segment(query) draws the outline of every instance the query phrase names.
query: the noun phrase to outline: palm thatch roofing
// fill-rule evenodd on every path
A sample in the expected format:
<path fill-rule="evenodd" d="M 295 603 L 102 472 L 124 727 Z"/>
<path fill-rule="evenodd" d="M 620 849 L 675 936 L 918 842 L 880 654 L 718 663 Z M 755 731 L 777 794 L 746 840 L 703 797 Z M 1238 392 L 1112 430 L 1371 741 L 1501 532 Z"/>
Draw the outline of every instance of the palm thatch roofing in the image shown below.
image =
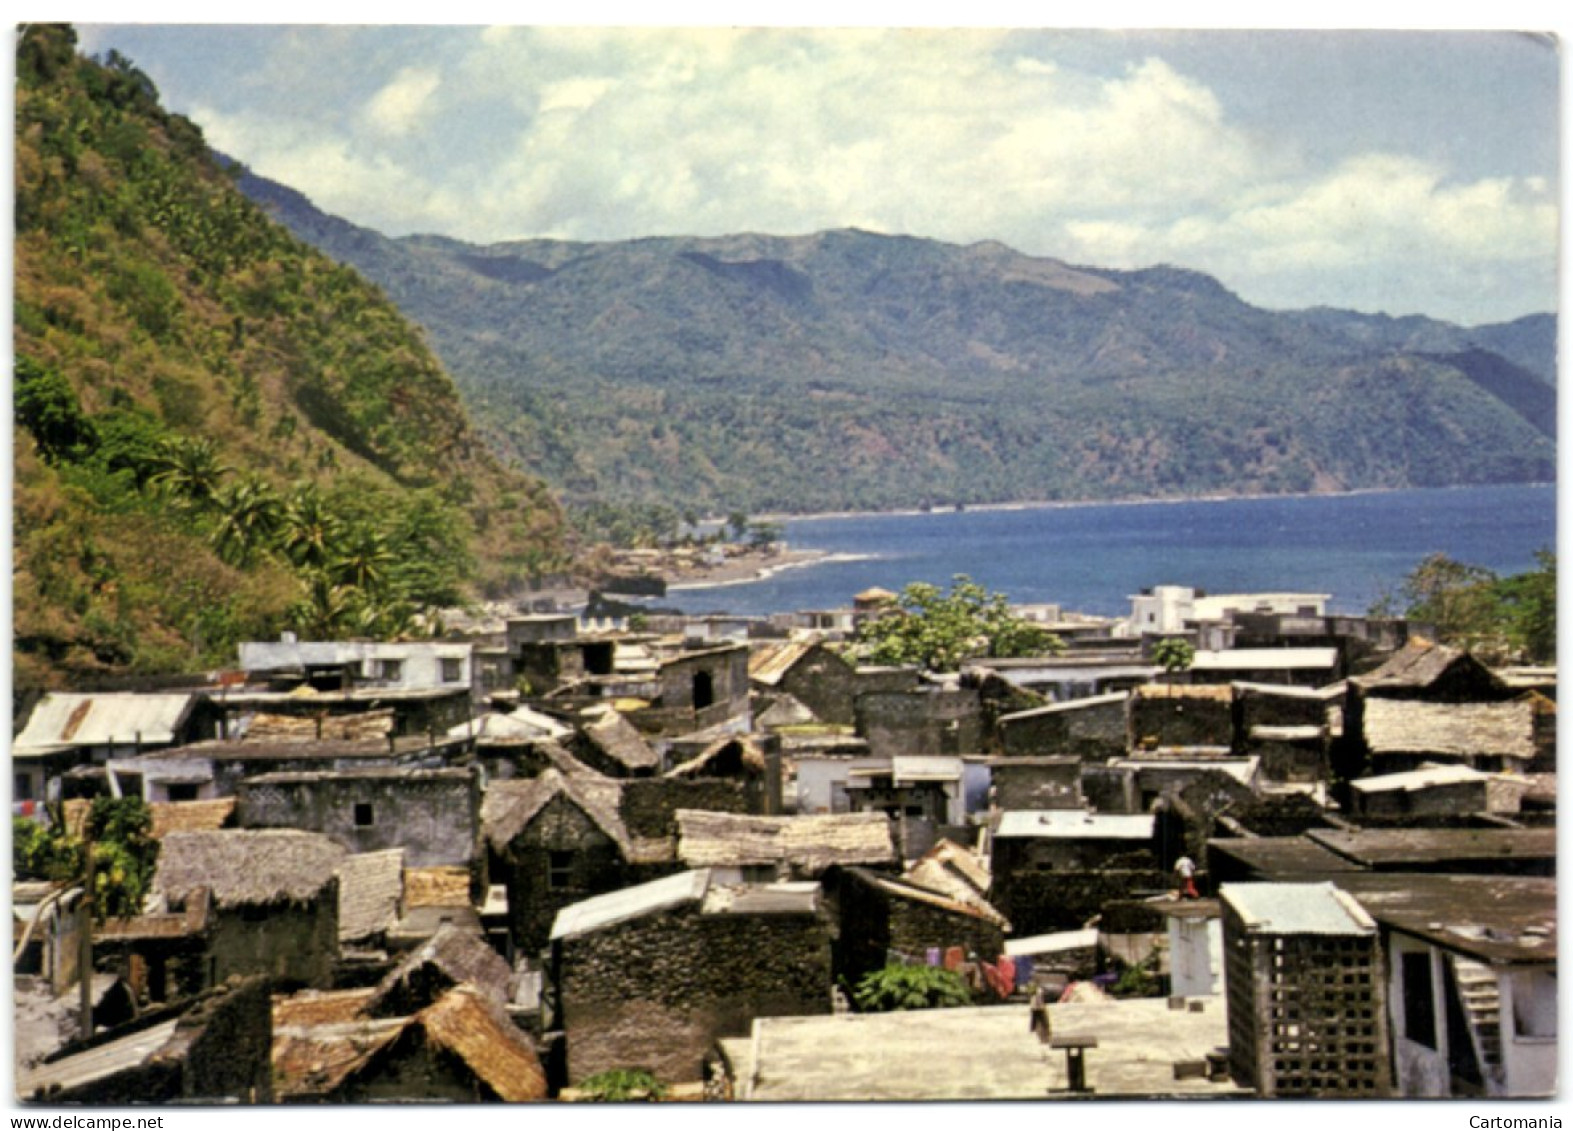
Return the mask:
<path fill-rule="evenodd" d="M 873 872 L 860 868 L 851 868 L 851 872 L 890 897 L 924 904 L 951 914 L 982 920 L 993 924 L 1003 931 L 1010 931 L 1010 923 L 1000 912 L 980 896 L 964 887 L 956 891 L 945 891 L 917 881 L 912 871 L 899 878 Z"/>
<path fill-rule="evenodd" d="M 280 1102 L 332 1099 L 356 1075 L 393 1044 L 410 1023 L 407 1018 L 381 1019 L 354 1018 L 332 1023 L 322 1023 L 309 1020 L 281 1022 L 276 1010 L 271 1050 L 274 1099 Z"/>
<path fill-rule="evenodd" d="M 471 875 L 467 868 L 460 866 L 429 866 L 406 869 L 403 874 L 403 900 L 406 908 L 471 906 Z"/>
<path fill-rule="evenodd" d="M 349 852 L 341 846 L 319 834 L 295 830 L 269 829 L 265 830 L 227 830 L 172 833 L 163 840 L 152 889 L 172 902 L 183 902 L 200 889 L 209 889 L 217 908 L 310 903 L 336 881 L 337 870 Z"/>
<path fill-rule="evenodd" d="M 606 712 L 600 719 L 585 726 L 583 732 L 587 740 L 598 750 L 614 762 L 631 771 L 656 769 L 659 765 L 660 759 L 636 728 L 621 714 L 614 710 Z"/>
<path fill-rule="evenodd" d="M 620 816 L 619 809 L 622 788 L 619 782 L 592 772 L 568 775 L 552 767 L 533 779 L 496 781 L 489 785 L 482 806 L 482 824 L 485 837 L 494 850 L 502 851 L 525 830 L 537 815 L 553 800 L 562 797 L 582 811 L 600 830 L 626 853 L 632 850 L 631 838 Z"/>
<path fill-rule="evenodd" d="M 376 992 L 374 987 L 360 987 L 343 990 L 304 990 L 289 996 L 274 996 L 272 1003 L 272 1022 L 276 1032 L 280 1028 L 332 1025 L 367 1019 L 365 1008 Z"/>
<path fill-rule="evenodd" d="M 439 1000 L 416 1015 L 410 1028 L 422 1030 L 428 1042 L 456 1057 L 498 1101 L 520 1103 L 542 1100 L 549 1094 L 546 1076 L 531 1038 L 510 1021 L 502 1007 L 472 985 L 460 985 L 447 992 Z"/>
<path fill-rule="evenodd" d="M 227 827 L 236 807 L 236 798 L 228 797 L 219 799 L 183 802 L 156 802 L 149 806 L 152 819 L 151 837 L 160 841 L 171 832 L 212 831 Z"/>
<path fill-rule="evenodd" d="M 889 865 L 899 861 L 890 820 L 880 812 L 787 817 L 738 815 L 699 810 L 677 810 L 678 839 L 677 856 L 688 868 L 788 865 L 798 872 L 817 874 L 834 865 Z"/>
<path fill-rule="evenodd" d="M 753 735 L 728 735 L 713 742 L 692 759 L 675 767 L 664 776 L 671 778 L 690 778 L 720 776 L 735 776 L 741 773 L 761 776 L 766 770 L 766 759 L 758 741 Z"/>
<path fill-rule="evenodd" d="M 1536 757 L 1534 707 L 1527 701 L 1450 704 L 1411 700 L 1372 698 L 1364 703 L 1363 726 L 1365 743 L 1373 755 L 1411 754 L 1463 758 L 1482 756 L 1499 756 L 1526 761 Z"/>
<path fill-rule="evenodd" d="M 304 715 L 258 712 L 251 716 L 245 730 L 245 738 L 249 741 L 279 742 L 382 739 L 392 732 L 395 720 L 392 707 L 340 715 L 329 715 L 324 712 Z"/>
<path fill-rule="evenodd" d="M 398 924 L 404 892 L 404 852 L 401 847 L 382 851 L 352 855 L 345 858 L 339 869 L 339 939 L 343 944 L 380 938 Z"/>
<path fill-rule="evenodd" d="M 1133 689 L 1133 697 L 1138 700 L 1150 700 L 1155 699 L 1168 700 L 1175 699 L 1232 703 L 1234 694 L 1232 686 L 1225 684 L 1144 684 Z"/>
<path fill-rule="evenodd" d="M 501 1003 L 507 1002 L 511 971 L 506 961 L 475 931 L 462 929 L 451 924 L 442 926 L 431 938 L 414 950 L 382 979 L 365 1011 L 370 1016 L 409 1015 L 432 1004 L 445 991 L 464 982 Z"/>
<path fill-rule="evenodd" d="M 1456 669 L 1486 685 L 1501 686 L 1501 681 L 1468 653 L 1418 637 L 1413 637 L 1377 669 L 1364 675 L 1351 677 L 1350 683 L 1368 695 L 1380 695 L 1386 692 L 1424 690 L 1437 684 Z"/>

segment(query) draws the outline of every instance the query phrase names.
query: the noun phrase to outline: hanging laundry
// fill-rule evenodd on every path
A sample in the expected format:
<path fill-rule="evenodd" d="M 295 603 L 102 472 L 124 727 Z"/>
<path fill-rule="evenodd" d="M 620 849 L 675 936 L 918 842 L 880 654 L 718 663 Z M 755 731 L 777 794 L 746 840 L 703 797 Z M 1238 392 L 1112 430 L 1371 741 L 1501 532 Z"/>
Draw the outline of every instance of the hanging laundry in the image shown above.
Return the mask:
<path fill-rule="evenodd" d="M 933 967 L 937 967 L 941 966 L 943 961 L 941 948 L 937 947 L 928 947 L 926 953 L 926 965 Z"/>

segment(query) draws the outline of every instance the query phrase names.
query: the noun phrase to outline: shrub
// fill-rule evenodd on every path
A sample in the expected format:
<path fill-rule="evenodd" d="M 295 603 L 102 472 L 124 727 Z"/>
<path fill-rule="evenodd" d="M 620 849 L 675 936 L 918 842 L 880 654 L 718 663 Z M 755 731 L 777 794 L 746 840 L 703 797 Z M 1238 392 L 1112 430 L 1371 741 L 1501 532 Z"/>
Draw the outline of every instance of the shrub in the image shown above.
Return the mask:
<path fill-rule="evenodd" d="M 866 975 L 859 981 L 853 996 L 854 1004 L 862 1012 L 879 1012 L 965 1006 L 973 1004 L 967 984 L 958 973 L 944 968 L 904 964 L 892 964 Z"/>

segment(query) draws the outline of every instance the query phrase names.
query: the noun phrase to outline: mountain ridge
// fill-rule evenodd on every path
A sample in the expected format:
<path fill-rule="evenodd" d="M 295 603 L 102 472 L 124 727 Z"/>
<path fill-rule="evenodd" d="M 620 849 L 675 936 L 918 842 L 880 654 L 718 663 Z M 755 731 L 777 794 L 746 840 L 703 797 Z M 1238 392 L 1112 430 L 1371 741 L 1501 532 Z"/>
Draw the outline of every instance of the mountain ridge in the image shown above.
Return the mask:
<path fill-rule="evenodd" d="M 1555 316 L 1543 315 L 1470 329 L 1422 316 L 1397 318 L 1324 308 L 1278 313 L 1249 305 L 1211 275 L 1167 264 L 1126 272 L 1022 254 L 995 240 L 964 245 L 843 228 L 801 236 L 652 237 L 627 241 L 510 240 L 484 246 L 435 234 L 390 238 L 317 210 L 303 194 L 244 173 L 240 187 L 304 238 L 372 277 L 429 334 L 489 441 L 555 483 L 569 500 L 604 499 L 785 513 L 944 504 L 1406 487 L 1554 478 Z"/>

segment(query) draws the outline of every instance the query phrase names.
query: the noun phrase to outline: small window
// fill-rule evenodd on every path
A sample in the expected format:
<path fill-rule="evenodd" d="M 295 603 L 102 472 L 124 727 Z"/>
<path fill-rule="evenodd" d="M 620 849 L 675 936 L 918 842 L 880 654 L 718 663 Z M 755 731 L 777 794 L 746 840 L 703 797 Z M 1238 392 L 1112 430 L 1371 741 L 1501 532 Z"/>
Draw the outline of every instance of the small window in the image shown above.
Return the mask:
<path fill-rule="evenodd" d="M 548 876 L 548 886 L 555 891 L 572 887 L 573 871 L 573 853 L 569 851 L 553 851 L 549 853 Z"/>
<path fill-rule="evenodd" d="M 442 658 L 441 663 L 442 681 L 448 683 L 461 682 L 463 677 L 462 666 L 462 660 L 458 658 Z"/>
<path fill-rule="evenodd" d="M 385 659 L 380 662 L 379 672 L 382 680 L 391 682 L 400 680 L 402 675 L 402 661 L 397 659 Z"/>
<path fill-rule="evenodd" d="M 166 797 L 169 802 L 187 802 L 199 800 L 199 785 L 195 783 L 173 783 L 166 786 Z"/>
<path fill-rule="evenodd" d="M 14 778 L 14 792 L 13 799 L 17 801 L 34 800 L 32 777 L 29 773 L 15 773 Z"/>
<path fill-rule="evenodd" d="M 1430 1049 L 1436 1049 L 1437 1045 L 1431 964 L 1431 955 L 1427 952 L 1404 952 L 1402 956 L 1402 978 L 1404 1034 L 1407 1039 Z"/>
<path fill-rule="evenodd" d="M 355 827 L 368 827 L 374 825 L 374 812 L 373 805 L 368 802 L 355 802 L 353 811 Z"/>

